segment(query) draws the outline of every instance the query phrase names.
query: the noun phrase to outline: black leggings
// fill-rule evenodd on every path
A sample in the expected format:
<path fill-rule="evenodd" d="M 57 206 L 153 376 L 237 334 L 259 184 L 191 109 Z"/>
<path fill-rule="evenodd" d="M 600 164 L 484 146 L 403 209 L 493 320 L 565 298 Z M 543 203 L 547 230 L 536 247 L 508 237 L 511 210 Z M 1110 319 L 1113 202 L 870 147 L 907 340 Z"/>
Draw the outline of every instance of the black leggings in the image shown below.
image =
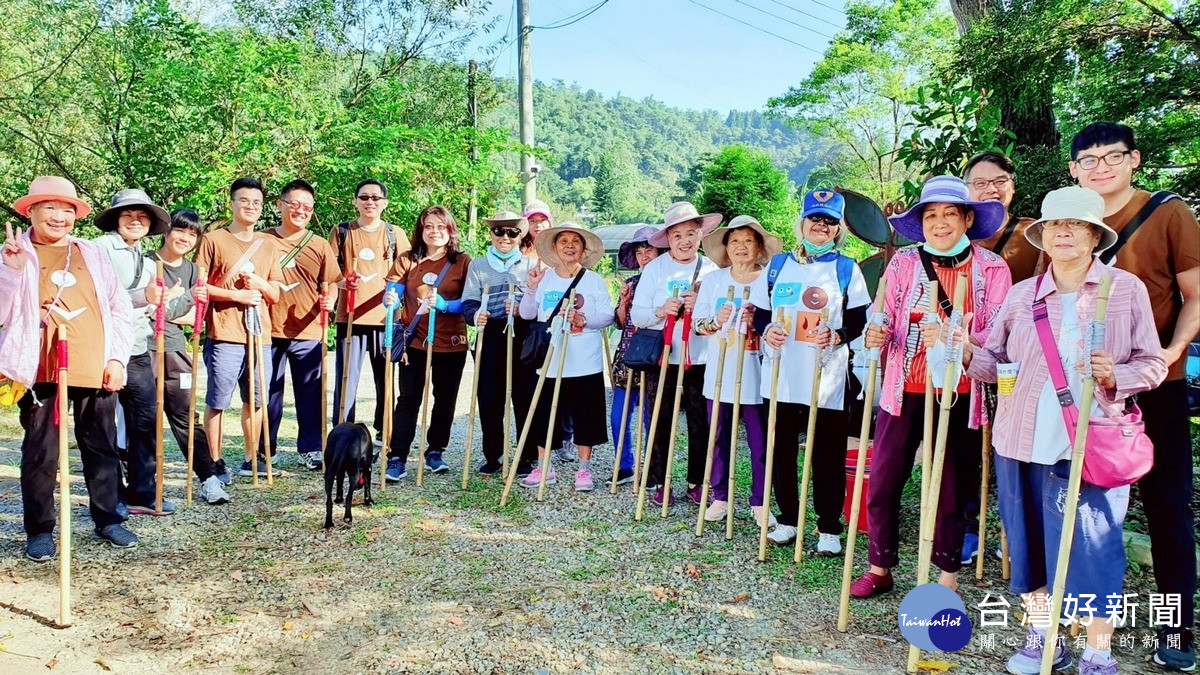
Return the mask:
<path fill-rule="evenodd" d="M 429 416 L 429 427 L 426 433 L 427 452 L 440 452 L 445 450 L 449 444 L 457 395 L 466 359 L 466 350 L 454 352 L 433 352 L 431 371 L 432 387 L 431 396 L 433 403 Z M 410 347 L 407 352 L 408 364 L 399 366 L 398 389 L 399 394 L 395 406 L 395 427 L 391 440 L 389 457 L 397 457 L 406 462 L 410 448 L 415 438 L 419 411 L 422 402 L 425 383 L 425 367 L 426 357 L 424 349 Z"/>
<path fill-rule="evenodd" d="M 489 321 L 482 333 L 476 333 L 484 340 L 478 369 L 482 363 L 477 394 L 477 408 L 481 429 L 482 452 L 487 462 L 498 463 L 503 455 L 505 434 L 512 433 L 505 426 L 504 414 L 506 390 L 505 354 L 507 349 L 507 337 L 504 333 L 505 321 Z M 512 352 L 512 413 L 518 437 L 529 410 L 536 381 L 536 371 L 521 363 L 520 354 L 529 323 L 515 318 Z M 537 436 L 532 429 L 520 454 L 522 461 L 532 462 L 536 458 Z"/>

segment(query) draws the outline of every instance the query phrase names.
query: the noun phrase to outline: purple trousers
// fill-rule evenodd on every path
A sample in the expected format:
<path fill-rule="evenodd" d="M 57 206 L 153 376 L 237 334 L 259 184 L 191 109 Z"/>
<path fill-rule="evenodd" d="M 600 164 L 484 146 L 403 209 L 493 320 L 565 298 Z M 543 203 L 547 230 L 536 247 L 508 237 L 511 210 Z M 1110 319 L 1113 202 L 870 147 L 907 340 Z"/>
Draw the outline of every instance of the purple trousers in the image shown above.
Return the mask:
<path fill-rule="evenodd" d="M 762 506 L 766 459 L 765 406 L 760 404 L 752 405 L 740 405 L 739 413 L 746 430 L 746 438 L 750 451 L 752 480 L 749 501 L 750 506 Z M 714 400 L 706 399 L 709 423 L 715 426 L 716 432 L 711 478 L 713 498 L 720 501 L 728 501 L 728 490 L 730 446 L 731 435 L 730 422 L 733 412 L 733 403 L 720 403 L 719 413 L 714 420 L 713 409 Z"/>

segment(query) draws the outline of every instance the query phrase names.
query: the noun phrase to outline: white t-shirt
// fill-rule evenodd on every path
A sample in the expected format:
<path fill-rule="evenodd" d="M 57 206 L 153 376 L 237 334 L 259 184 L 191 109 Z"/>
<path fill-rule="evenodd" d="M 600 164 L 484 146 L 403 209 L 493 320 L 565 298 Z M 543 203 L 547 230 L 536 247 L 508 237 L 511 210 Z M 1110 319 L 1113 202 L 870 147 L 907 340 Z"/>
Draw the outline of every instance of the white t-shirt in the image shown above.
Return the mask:
<path fill-rule="evenodd" d="M 575 288 L 575 309 L 584 313 L 587 323 L 582 332 L 572 332 L 567 341 L 567 353 L 562 373 L 562 377 L 576 377 L 601 373 L 604 369 L 603 343 L 599 329 L 613 324 L 614 312 L 611 298 L 603 278 L 588 269 Z M 537 319 L 546 322 L 574 278 L 563 278 L 553 269 L 549 269 L 534 291 L 537 308 Z M 560 352 L 556 352 L 552 358 L 548 377 L 557 377 Z"/>
<path fill-rule="evenodd" d="M 837 275 L 836 257 L 824 262 L 798 263 L 790 253 L 775 281 L 771 298 L 767 298 L 768 267 L 751 286 L 751 303 L 760 310 L 770 308 L 774 318 L 777 308 L 784 307 L 789 336 L 782 349 L 781 370 L 778 387 L 778 401 L 809 405 L 817 350 L 814 340 L 805 334 L 819 322 L 821 309 L 829 308 L 828 325 L 835 330 L 843 325 L 843 298 Z M 848 369 L 848 346 L 843 344 L 831 349 L 822 371 L 818 407 L 840 410 L 844 407 L 844 392 Z M 847 307 L 855 308 L 870 305 L 870 297 L 860 269 L 854 264 L 847 292 Z M 770 397 L 771 361 L 764 358 L 761 388 L 764 399 Z"/>
<path fill-rule="evenodd" d="M 706 276 L 699 292 L 694 312 L 696 322 L 714 317 L 727 300 L 729 288 L 733 288 L 734 318 L 741 309 L 744 289 L 749 288 L 750 284 L 741 284 L 734 280 L 730 268 L 721 268 Z M 761 404 L 763 400 L 760 390 L 760 379 L 761 363 L 758 352 L 759 339 L 754 333 L 747 338 L 742 375 L 741 404 Z M 735 328 L 730 331 L 722 380 L 721 403 L 733 403 L 737 372 L 737 334 Z M 705 369 L 704 396 L 712 401 L 714 396 L 720 348 L 718 335 L 708 336 L 707 361 L 710 367 Z"/>
<path fill-rule="evenodd" d="M 654 313 L 668 301 L 676 289 L 681 295 L 690 288 L 699 261 L 700 266 L 697 281 L 703 280 L 707 274 L 718 268 L 712 261 L 702 255 L 687 263 L 678 263 L 669 254 L 658 257 L 646 265 L 634 295 L 631 308 L 631 319 L 636 328 L 665 329 L 665 319 L 656 317 Z M 689 338 L 690 361 L 694 364 L 703 364 L 707 355 L 707 338 L 692 334 Z M 669 364 L 678 365 L 683 346 L 683 322 L 681 318 L 675 323 Z"/>
<path fill-rule="evenodd" d="M 1072 447 L 1052 380 L 1047 378 L 1039 397 L 1037 406 L 1031 462 L 1044 465 L 1052 465 L 1064 459 L 1069 459 Z M 1083 377 L 1078 368 L 1085 355 L 1084 338 L 1077 314 L 1077 293 L 1061 294 L 1062 321 L 1056 345 L 1058 349 L 1069 390 L 1077 407 L 1081 401 Z M 1098 403 L 1093 402 L 1091 417 L 1101 416 L 1103 412 Z M 1031 367 L 1035 364 L 1021 364 L 1022 368 Z"/>

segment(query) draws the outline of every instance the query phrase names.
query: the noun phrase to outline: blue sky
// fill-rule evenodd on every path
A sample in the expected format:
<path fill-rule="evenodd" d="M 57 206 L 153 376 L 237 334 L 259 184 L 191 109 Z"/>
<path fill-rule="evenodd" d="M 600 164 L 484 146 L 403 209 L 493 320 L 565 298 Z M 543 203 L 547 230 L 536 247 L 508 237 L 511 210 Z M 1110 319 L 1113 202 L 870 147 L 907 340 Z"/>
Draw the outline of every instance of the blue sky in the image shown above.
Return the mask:
<path fill-rule="evenodd" d="M 571 25 L 550 30 L 532 31 L 532 67 L 535 78 L 546 83 L 556 79 L 577 83 L 583 90 L 594 89 L 608 97 L 620 94 L 637 99 L 651 96 L 672 106 L 695 109 L 763 109 L 768 99 L 802 80 L 844 22 L 843 0 L 610 0 L 596 12 Z M 596 5 L 601 0 L 529 0 L 532 26 L 549 26 Z M 502 19 L 494 32 L 481 45 L 516 33 L 515 0 L 493 0 L 491 15 Z M 494 75 L 516 78 L 517 52 L 515 44 L 506 46 L 495 62 Z M 487 60 L 487 55 L 467 53 L 466 57 Z"/>

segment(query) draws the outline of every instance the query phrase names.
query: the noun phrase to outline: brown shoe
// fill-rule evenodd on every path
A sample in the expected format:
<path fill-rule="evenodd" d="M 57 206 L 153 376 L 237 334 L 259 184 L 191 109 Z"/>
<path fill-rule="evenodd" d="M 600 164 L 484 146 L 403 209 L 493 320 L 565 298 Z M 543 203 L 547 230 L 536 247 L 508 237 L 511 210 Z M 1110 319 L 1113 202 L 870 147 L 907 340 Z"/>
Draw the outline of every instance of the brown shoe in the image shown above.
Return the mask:
<path fill-rule="evenodd" d="M 894 581 L 890 571 L 884 575 L 878 575 L 868 571 L 861 576 L 852 583 L 850 589 L 850 595 L 856 598 L 869 598 L 893 590 L 894 585 Z"/>

